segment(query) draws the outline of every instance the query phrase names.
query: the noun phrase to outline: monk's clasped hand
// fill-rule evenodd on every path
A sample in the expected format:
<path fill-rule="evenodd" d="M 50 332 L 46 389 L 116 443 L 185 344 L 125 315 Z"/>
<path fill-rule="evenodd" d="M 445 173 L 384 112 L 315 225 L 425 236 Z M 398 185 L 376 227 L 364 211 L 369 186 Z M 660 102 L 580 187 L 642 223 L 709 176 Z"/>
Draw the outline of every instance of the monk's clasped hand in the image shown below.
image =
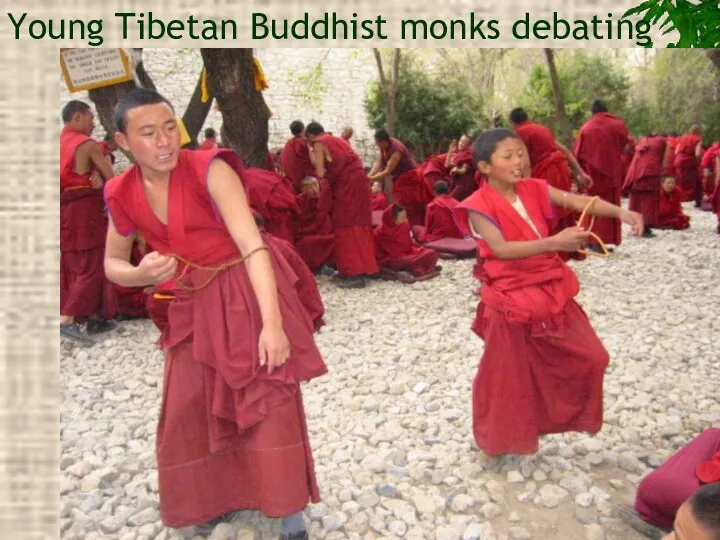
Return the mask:
<path fill-rule="evenodd" d="M 630 234 L 634 236 L 640 236 L 644 231 L 644 227 L 643 218 L 641 214 L 627 210 L 623 209 L 620 215 L 620 220 L 624 223 L 630 225 L 632 228 Z"/>
<path fill-rule="evenodd" d="M 163 283 L 175 277 L 177 270 L 177 260 L 154 251 L 145 255 L 138 266 L 138 270 L 143 278 L 143 281 L 149 285 L 155 285 Z"/>
<path fill-rule="evenodd" d="M 259 337 L 259 361 L 261 366 L 267 366 L 269 375 L 277 368 L 285 364 L 290 355 L 290 343 L 281 325 L 264 325 Z"/>
<path fill-rule="evenodd" d="M 582 247 L 589 238 L 591 233 L 582 227 L 576 226 L 564 229 L 553 237 L 557 245 L 557 250 L 571 252 L 576 251 Z"/>

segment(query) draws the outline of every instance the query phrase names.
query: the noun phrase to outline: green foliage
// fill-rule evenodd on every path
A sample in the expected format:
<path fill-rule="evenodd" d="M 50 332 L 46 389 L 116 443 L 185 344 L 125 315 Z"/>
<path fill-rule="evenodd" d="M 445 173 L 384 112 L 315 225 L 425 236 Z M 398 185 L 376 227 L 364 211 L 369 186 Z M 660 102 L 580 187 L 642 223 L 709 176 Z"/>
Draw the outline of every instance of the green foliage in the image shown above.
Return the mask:
<path fill-rule="evenodd" d="M 629 80 L 626 74 L 621 70 L 606 56 L 597 54 L 588 54 L 582 51 L 576 51 L 568 61 L 556 61 L 559 82 L 563 95 L 568 121 L 573 129 L 579 128 L 589 116 L 591 103 L 597 99 L 603 99 L 613 113 L 620 114 L 625 112 L 628 100 Z M 538 63 L 532 69 L 528 85 L 522 94 L 518 105 L 526 109 L 532 119 L 553 129 L 557 136 L 561 136 L 560 126 L 557 120 L 554 92 L 546 64 Z"/>
<path fill-rule="evenodd" d="M 322 115 L 324 99 L 329 87 L 325 74 L 324 63 L 331 49 L 327 49 L 325 56 L 313 67 L 304 71 L 290 71 L 287 76 L 287 83 L 292 87 L 293 95 L 299 97 L 303 105 L 311 109 L 315 110 L 318 115 Z"/>
<path fill-rule="evenodd" d="M 482 116 L 482 104 L 466 85 L 456 80 L 439 77 L 422 68 L 406 55 L 401 61 L 396 98 L 397 117 L 394 136 L 404 142 L 414 152 L 417 159 L 421 160 L 430 155 L 444 152 L 450 140 L 459 138 L 462 133 L 471 133 L 486 123 Z M 386 126 L 387 118 L 385 95 L 381 88 L 379 78 L 369 83 L 364 104 L 370 127 L 377 129 Z"/>
<path fill-rule="evenodd" d="M 627 11 L 622 18 L 626 18 L 643 13 L 642 21 L 653 26 L 659 24 L 661 30 L 665 28 L 664 35 L 677 30 L 680 37 L 676 43 L 667 45 L 671 48 L 711 48 L 720 47 L 720 2 L 716 0 L 700 0 L 697 4 L 684 0 L 675 0 L 675 4 L 670 0 L 648 0 Z M 650 41 L 647 47 L 652 48 L 654 44 Z"/>

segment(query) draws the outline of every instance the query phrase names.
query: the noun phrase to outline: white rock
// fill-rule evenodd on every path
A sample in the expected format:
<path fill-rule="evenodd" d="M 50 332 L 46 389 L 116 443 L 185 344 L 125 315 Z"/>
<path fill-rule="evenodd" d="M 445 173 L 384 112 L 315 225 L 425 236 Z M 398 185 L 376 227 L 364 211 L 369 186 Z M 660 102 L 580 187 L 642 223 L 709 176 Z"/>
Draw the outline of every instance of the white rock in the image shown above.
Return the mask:
<path fill-rule="evenodd" d="M 511 484 L 515 484 L 524 482 L 524 478 L 522 474 L 518 471 L 514 470 L 512 470 L 507 473 L 507 482 Z"/>

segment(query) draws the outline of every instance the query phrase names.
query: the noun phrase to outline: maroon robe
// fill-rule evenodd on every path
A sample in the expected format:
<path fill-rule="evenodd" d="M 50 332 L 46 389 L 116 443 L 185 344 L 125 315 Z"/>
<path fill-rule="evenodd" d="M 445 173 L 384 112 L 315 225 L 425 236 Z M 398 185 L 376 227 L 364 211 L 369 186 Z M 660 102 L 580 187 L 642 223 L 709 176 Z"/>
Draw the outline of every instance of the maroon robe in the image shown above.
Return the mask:
<path fill-rule="evenodd" d="M 454 220 L 453 213 L 453 209 L 458 205 L 458 201 L 449 195 L 440 195 L 433 200 L 426 208 L 426 216 L 424 229 L 419 238 L 420 242 L 425 243 L 430 242 L 444 238 L 464 238 L 464 234 L 460 230 Z"/>
<path fill-rule="evenodd" d="M 104 319 L 111 320 L 120 315 L 132 318 L 146 318 L 149 316 L 147 308 L 147 294 L 144 287 L 123 287 L 105 279 L 102 307 L 102 314 Z M 131 264 L 138 266 L 144 255 L 140 249 L 138 243 L 134 243 L 131 255 Z"/>
<path fill-rule="evenodd" d="M 684 202 L 696 200 L 700 194 L 701 190 L 700 187 L 699 164 L 695 154 L 697 146 L 701 141 L 701 137 L 694 133 L 688 133 L 678 139 L 674 158 L 674 162 L 677 184 L 682 190 L 684 194 Z"/>
<path fill-rule="evenodd" d="M 644 477 L 638 486 L 634 508 L 643 520 L 656 526 L 668 529 L 672 529 L 676 514 L 681 505 L 703 484 L 720 481 L 720 428 L 708 428 L 678 451 L 669 459 L 652 472 Z"/>
<path fill-rule="evenodd" d="M 297 194 L 301 191 L 302 181 L 306 176 L 315 176 L 315 169 L 310 159 L 309 151 L 306 139 L 301 136 L 293 136 L 287 141 L 280 154 L 279 161 L 284 173 L 291 181 Z"/>
<path fill-rule="evenodd" d="M 434 195 L 425 181 L 410 150 L 401 142 L 395 138 L 391 138 L 390 144 L 386 150 L 381 151 L 381 163 L 383 168 L 396 152 L 400 152 L 401 158 L 392 173 L 393 183 L 393 201 L 405 207 L 411 225 L 423 225 L 426 205 L 433 200 Z"/>
<path fill-rule="evenodd" d="M 329 186 L 321 181 L 321 192 L 319 197 L 310 197 L 304 194 L 298 195 L 298 203 L 300 210 L 297 223 L 295 247 L 312 272 L 316 271 L 324 265 L 329 264 L 333 261 L 334 249 L 334 237 L 331 217 L 332 205 L 332 197 Z"/>
<path fill-rule="evenodd" d="M 580 166 L 593 180 L 593 186 L 588 191 L 589 196 L 598 196 L 605 201 L 618 206 L 621 204 L 621 193 L 623 181 L 622 154 L 627 144 L 629 135 L 628 128 L 622 120 L 609 113 L 596 113 L 583 125 L 574 145 L 573 152 Z M 619 246 L 622 240 L 622 231 L 620 219 L 597 217 L 593 232 L 599 236 L 604 243 Z M 591 238 L 590 243 L 597 243 Z"/>
<path fill-rule="evenodd" d="M 622 178 L 625 180 L 629 169 L 635 154 L 636 147 L 636 143 L 635 139 L 631 136 L 629 136 L 627 145 L 625 150 L 623 153 L 621 158 L 623 166 Z M 625 185 L 623 185 L 622 197 L 625 197 L 629 195 L 629 191 L 625 191 Z"/>
<path fill-rule="evenodd" d="M 703 154 L 700 161 L 700 171 L 702 182 L 703 200 L 710 200 L 715 190 L 716 160 L 717 156 L 720 155 L 720 143 L 716 142 L 707 149 Z M 710 206 L 707 207 L 703 206 L 703 209 L 710 210 Z"/>
<path fill-rule="evenodd" d="M 435 271 L 439 255 L 434 251 L 415 244 L 411 235 L 411 227 L 408 221 L 398 225 L 392 217 L 393 206 L 386 209 L 383 213 L 381 225 L 374 232 L 375 236 L 377 259 L 380 266 L 396 271 L 404 271 L 416 276 L 423 276 Z"/>
<path fill-rule="evenodd" d="M 451 163 L 451 167 L 458 167 L 467 166 L 467 172 L 461 175 L 450 175 L 451 187 L 450 196 L 459 201 L 461 201 L 470 196 L 477 188 L 477 184 L 475 181 L 475 167 L 471 148 L 460 151 L 458 151 L 452 156 Z"/>
<path fill-rule="evenodd" d="M 689 228 L 690 217 L 684 214 L 682 207 L 682 203 L 684 192 L 677 187 L 669 194 L 662 188 L 659 197 L 659 203 L 657 228 L 670 229 L 683 230 Z"/>
<path fill-rule="evenodd" d="M 101 307 L 105 280 L 104 271 L 104 253 L 107 230 L 107 220 L 102 191 L 93 189 L 90 184 L 90 172 L 80 175 L 75 172 L 75 155 L 79 146 L 93 139 L 65 126 L 60 136 L 60 315 L 84 318 L 96 315 Z"/>
<path fill-rule="evenodd" d="M 245 178 L 249 188 L 251 208 L 259 213 L 265 223 L 265 228 L 268 233 L 290 242 L 294 242 L 296 222 L 300 210 L 297 204 L 295 191 L 289 179 L 286 177 L 274 172 L 256 168 L 250 168 L 245 171 Z"/>
<path fill-rule="evenodd" d="M 324 375 L 327 369 L 313 339 L 313 323 L 297 294 L 297 275 L 273 243 L 268 243 L 270 259 L 275 276 L 282 325 L 291 345 L 289 360 L 271 374 L 260 364 L 258 342 L 263 325 L 260 309 L 245 266 L 237 263 L 214 275 L 210 270 L 184 268 L 176 279 L 175 298 L 169 305 L 167 330 L 162 337 L 161 346 L 166 352 L 163 395 L 156 441 L 161 520 L 166 527 L 178 528 L 205 523 L 215 517 L 234 510 L 255 509 L 271 517 L 287 516 L 302 510 L 310 502 L 319 500 L 299 383 Z M 163 224 L 154 214 L 145 195 L 140 167 L 134 166 L 105 185 L 106 205 L 121 236 L 137 231 L 161 254 L 176 254 L 198 265 L 213 267 L 237 259 L 241 254 L 208 193 L 207 174 L 212 158 L 224 159 L 236 170 L 244 184 L 246 174 L 239 156 L 228 149 L 203 152 L 181 150 L 176 168 L 172 171 L 168 188 L 168 225 Z M 201 288 L 196 293 L 181 286 Z"/>
<path fill-rule="evenodd" d="M 160 344 L 163 340 L 163 336 L 166 334 L 168 327 L 168 312 L 170 303 L 174 300 L 175 296 L 174 292 L 175 284 L 175 280 L 171 279 L 164 283 L 157 286 L 148 294 L 146 302 L 146 308 L 149 316 L 161 333 Z"/>
<path fill-rule="evenodd" d="M 603 412 L 603 379 L 609 356 L 582 309 L 573 298 L 579 293 L 579 283 L 572 269 L 555 253 L 545 253 L 523 259 L 507 260 L 498 259 L 486 242 L 478 238 L 478 263 L 475 268 L 475 277 L 481 281 L 480 300 L 472 329 L 486 344 L 473 386 L 473 433 L 478 446 L 488 454 L 531 454 L 537 452 L 539 435 L 572 431 L 596 433 L 601 429 Z M 469 221 L 469 212 L 479 212 L 497 227 L 507 242 L 538 240 L 536 233 L 504 198 L 486 183 L 474 194 L 455 209 L 458 224 L 465 234 L 472 234 Z M 517 194 L 542 237 L 548 237 L 548 221 L 553 214 L 547 183 L 537 179 L 524 179 L 516 184 Z"/>
<path fill-rule="evenodd" d="M 663 172 L 663 159 L 667 146 L 667 139 L 662 136 L 649 136 L 641 139 L 635 149 L 634 156 L 627 173 L 623 189 L 630 191 L 629 209 L 639 213 L 643 216 L 643 222 L 645 226 L 655 227 L 659 225 L 659 219 L 661 183 L 661 179 Z"/>
<path fill-rule="evenodd" d="M 332 158 L 331 162 L 325 163 L 326 173 L 331 189 L 333 201 L 332 219 L 335 245 L 334 258 L 339 274 L 344 277 L 349 277 L 376 274 L 379 270 L 375 258 L 375 249 L 372 232 L 371 192 L 367 175 L 364 170 L 362 162 L 348 142 L 343 138 L 324 133 L 314 139 L 326 147 Z"/>
<path fill-rule="evenodd" d="M 445 166 L 447 155 L 446 153 L 444 154 L 429 156 L 420 167 L 421 175 L 429 187 L 433 188 L 438 181 L 446 181 L 449 170 Z"/>
<path fill-rule="evenodd" d="M 371 211 L 381 211 L 387 208 L 389 205 L 386 195 L 384 193 L 372 194 L 371 205 Z"/>

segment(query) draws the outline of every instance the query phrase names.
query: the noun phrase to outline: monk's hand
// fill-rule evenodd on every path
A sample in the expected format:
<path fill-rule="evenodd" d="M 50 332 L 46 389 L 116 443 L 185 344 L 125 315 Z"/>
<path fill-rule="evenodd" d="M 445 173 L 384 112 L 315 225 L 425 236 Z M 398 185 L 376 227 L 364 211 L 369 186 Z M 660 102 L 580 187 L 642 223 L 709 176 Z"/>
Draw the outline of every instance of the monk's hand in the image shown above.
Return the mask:
<path fill-rule="evenodd" d="M 103 188 L 103 182 L 102 177 L 99 172 L 95 171 L 90 174 L 89 181 L 92 189 L 99 190 Z"/>
<path fill-rule="evenodd" d="M 259 337 L 259 360 L 261 366 L 267 366 L 269 374 L 272 374 L 275 369 L 285 364 L 290 355 L 290 343 L 280 324 L 271 324 L 269 325 L 264 325 Z"/>
<path fill-rule="evenodd" d="M 644 231 L 644 227 L 643 218 L 641 214 L 624 209 L 622 209 L 620 213 L 619 218 L 622 222 L 631 226 L 631 230 L 630 234 L 633 236 L 637 236 L 641 235 Z"/>
<path fill-rule="evenodd" d="M 590 232 L 581 227 L 573 226 L 575 227 L 568 227 L 552 237 L 556 245 L 557 251 L 575 252 L 583 246 L 590 236 Z"/>
<path fill-rule="evenodd" d="M 453 140 L 452 140 L 450 144 L 448 149 L 448 153 L 453 153 L 457 151 L 457 141 Z"/>
<path fill-rule="evenodd" d="M 177 270 L 177 263 L 176 259 L 161 254 L 155 251 L 147 254 L 142 258 L 138 267 L 138 271 L 142 277 L 144 282 L 150 285 L 155 285 L 163 283 L 175 277 Z"/>

